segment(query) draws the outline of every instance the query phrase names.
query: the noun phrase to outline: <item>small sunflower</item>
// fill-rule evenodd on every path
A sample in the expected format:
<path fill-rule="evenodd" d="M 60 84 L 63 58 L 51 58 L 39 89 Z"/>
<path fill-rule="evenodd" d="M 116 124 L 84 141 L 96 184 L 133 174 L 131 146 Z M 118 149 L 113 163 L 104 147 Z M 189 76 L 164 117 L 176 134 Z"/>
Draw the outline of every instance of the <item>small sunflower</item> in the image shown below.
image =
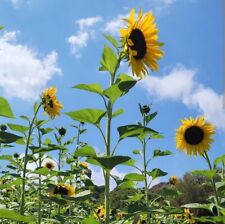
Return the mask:
<path fill-rule="evenodd" d="M 212 124 L 205 122 L 205 121 L 204 117 L 197 117 L 196 119 L 192 118 L 186 119 L 181 120 L 182 125 L 176 130 L 176 147 L 182 151 L 184 151 L 189 155 L 201 155 L 208 151 L 213 140 L 210 136 L 215 133 L 215 128 Z"/>
<path fill-rule="evenodd" d="M 105 210 L 104 206 L 100 205 L 102 206 L 99 206 L 96 210 L 95 208 L 94 215 L 93 213 L 94 218 L 98 219 L 102 219 L 103 220 L 105 216 Z"/>
<path fill-rule="evenodd" d="M 87 169 L 88 167 L 88 163 L 86 162 L 79 162 L 79 164 L 78 165 L 83 168 Z"/>
<path fill-rule="evenodd" d="M 50 193 L 50 196 L 53 196 L 59 194 L 63 196 L 74 196 L 75 194 L 75 189 L 72 185 L 63 183 L 64 184 L 59 183 L 61 184 L 57 184 Z"/>
<path fill-rule="evenodd" d="M 126 54 L 132 69 L 132 73 L 141 78 L 148 73 L 147 67 L 150 67 L 152 71 L 158 70 L 158 65 L 156 61 L 163 57 L 163 52 L 159 49 L 162 43 L 158 42 L 158 30 L 155 23 L 155 18 L 151 11 L 145 14 L 144 15 L 140 9 L 137 20 L 135 20 L 135 11 L 133 8 L 130 12 L 130 15 L 128 19 L 124 19 L 128 24 L 128 26 L 125 30 L 124 28 L 120 30 L 122 41 L 124 46 L 124 50 Z"/>
<path fill-rule="evenodd" d="M 50 169 L 48 170 L 53 170 L 55 167 L 55 163 L 50 160 L 46 161 L 43 165 L 44 167 Z"/>
<path fill-rule="evenodd" d="M 60 115 L 60 109 L 63 108 L 62 103 L 57 100 L 56 95 L 57 90 L 56 87 L 50 87 L 43 91 L 41 98 L 42 98 L 42 102 L 44 110 L 51 118 L 52 119 L 53 119 L 58 115 Z"/>
<path fill-rule="evenodd" d="M 178 179 L 177 176 L 171 176 L 169 182 L 171 183 L 169 184 L 176 185 L 178 183 Z"/>
<path fill-rule="evenodd" d="M 184 220 L 188 222 L 190 224 L 194 224 L 195 222 L 194 218 L 193 217 L 193 213 L 190 212 L 189 208 L 184 208 Z"/>

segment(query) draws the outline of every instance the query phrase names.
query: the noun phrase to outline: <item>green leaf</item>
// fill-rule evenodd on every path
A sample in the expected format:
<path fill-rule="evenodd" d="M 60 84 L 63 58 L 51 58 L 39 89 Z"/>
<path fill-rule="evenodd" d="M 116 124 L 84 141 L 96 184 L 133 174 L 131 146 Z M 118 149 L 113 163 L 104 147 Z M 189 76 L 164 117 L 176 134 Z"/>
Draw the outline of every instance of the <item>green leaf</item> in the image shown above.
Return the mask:
<path fill-rule="evenodd" d="M 6 160 L 11 162 L 14 161 L 12 156 L 10 155 L 1 155 L 0 158 L 0 160 Z"/>
<path fill-rule="evenodd" d="M 135 186 L 135 182 L 133 181 L 123 181 L 122 183 L 118 185 L 118 188 L 123 189 L 130 188 L 134 188 Z"/>
<path fill-rule="evenodd" d="M 116 110 L 116 111 L 112 113 L 112 116 L 113 118 L 120 115 L 124 113 L 124 110 L 123 109 L 120 109 Z"/>
<path fill-rule="evenodd" d="M 165 137 L 161 134 L 152 134 L 151 137 L 151 139 L 163 139 Z"/>
<path fill-rule="evenodd" d="M 155 112 L 146 116 L 146 123 L 148 124 L 151 120 L 155 118 L 157 114 L 157 112 Z"/>
<path fill-rule="evenodd" d="M 179 191 L 175 190 L 177 189 L 169 188 L 163 188 L 160 193 L 162 196 L 178 196 L 179 195 Z"/>
<path fill-rule="evenodd" d="M 167 175 L 167 172 L 165 172 L 158 168 L 153 169 L 152 171 L 148 171 L 147 174 L 152 177 L 153 180 L 159 177 Z"/>
<path fill-rule="evenodd" d="M 40 128 L 40 130 L 42 134 L 43 135 L 47 134 L 53 131 L 55 129 L 51 128 Z"/>
<path fill-rule="evenodd" d="M 52 144 L 47 147 L 40 147 L 42 148 L 34 146 L 28 147 L 33 150 L 33 153 L 47 152 L 57 150 L 65 151 L 68 150 L 64 147 Z"/>
<path fill-rule="evenodd" d="M 114 168 L 114 167 L 127 161 L 131 159 L 130 157 L 126 156 L 113 156 L 109 157 L 103 156 L 105 157 L 94 157 L 87 160 L 87 162 L 91 163 L 95 165 L 98 165 L 106 169 L 110 170 Z"/>
<path fill-rule="evenodd" d="M 197 223 L 203 223 L 201 224 L 208 223 L 213 224 L 211 223 L 218 224 L 224 224 L 225 222 L 225 216 L 203 216 L 201 217 L 195 217 L 195 220 L 199 222 Z"/>
<path fill-rule="evenodd" d="M 123 139 L 127 137 L 142 137 L 148 134 L 157 133 L 156 131 L 147 127 L 145 127 L 138 125 L 125 125 L 127 126 L 122 126 L 118 127 L 118 131 L 119 133 L 120 139 Z"/>
<path fill-rule="evenodd" d="M 12 210 L 4 209 L 0 209 L 0 218 L 2 219 L 6 219 L 11 220 L 24 222 L 28 223 L 33 222 L 35 221 L 35 217 L 31 216 L 25 216 L 21 215 L 18 213 Z"/>
<path fill-rule="evenodd" d="M 0 98 L 0 116 L 11 118 L 14 118 L 14 115 L 8 102 L 5 98 L 1 97 Z"/>
<path fill-rule="evenodd" d="M 91 92 L 96 93 L 100 95 L 102 95 L 103 91 L 102 87 L 98 84 L 79 84 L 72 87 L 74 88 L 84 90 Z"/>
<path fill-rule="evenodd" d="M 86 108 L 88 109 L 85 109 L 69 112 L 66 113 L 70 118 L 77 121 L 82 122 L 88 123 L 96 125 L 99 124 L 101 119 L 105 116 L 106 112 L 102 110 L 98 109 L 92 109 Z"/>
<path fill-rule="evenodd" d="M 29 127 L 21 125 L 13 124 L 8 123 L 7 125 L 8 125 L 11 130 L 20 132 L 21 133 L 25 134 L 29 129 Z"/>
<path fill-rule="evenodd" d="M 121 74 L 118 78 L 115 84 L 108 88 L 103 91 L 103 94 L 110 99 L 111 102 L 113 103 L 120 97 L 124 95 L 129 92 L 129 90 L 138 82 L 131 77 L 124 74 Z"/>
<path fill-rule="evenodd" d="M 129 160 L 121 164 L 122 165 L 124 165 L 134 167 L 136 163 L 137 162 L 133 159 L 129 159 Z"/>
<path fill-rule="evenodd" d="M 216 174 L 216 170 L 212 169 L 214 170 L 196 170 L 192 171 L 193 174 L 198 175 L 204 176 L 210 178 L 210 179 Z"/>
<path fill-rule="evenodd" d="M 0 25 L 0 30 L 5 29 L 3 28 L 5 27 Z"/>
<path fill-rule="evenodd" d="M 85 219 L 82 223 L 83 224 L 100 224 L 93 216 L 89 216 L 89 217 Z"/>
<path fill-rule="evenodd" d="M 95 149 L 93 147 L 86 145 L 86 146 L 79 148 L 74 152 L 74 156 L 77 157 L 84 157 L 88 156 L 95 157 L 96 155 Z"/>
<path fill-rule="evenodd" d="M 21 138 L 23 137 L 19 136 L 6 132 L 4 132 L 0 131 L 0 143 L 6 143 L 4 144 L 15 142 L 20 139 L 23 139 Z"/>
<path fill-rule="evenodd" d="M 138 193 L 137 193 L 134 195 L 129 197 L 129 198 L 123 201 L 130 202 L 135 202 L 141 200 L 143 198 L 144 194 Z"/>
<path fill-rule="evenodd" d="M 144 181 L 145 179 L 144 175 L 143 174 L 133 173 L 127 173 L 129 174 L 125 175 L 124 180 L 135 181 Z"/>
<path fill-rule="evenodd" d="M 218 157 L 214 160 L 214 164 L 217 165 L 220 163 L 225 163 L 225 155 L 221 155 L 223 156 Z"/>
<path fill-rule="evenodd" d="M 155 149 L 153 153 L 153 157 L 163 156 L 167 156 L 172 154 L 172 152 L 168 150 L 163 151 L 159 149 Z"/>
<path fill-rule="evenodd" d="M 181 206 L 181 207 L 188 208 L 195 208 L 204 209 L 208 210 L 212 212 L 213 210 L 214 204 L 207 204 L 193 203 L 189 203 L 191 204 L 186 204 Z"/>
<path fill-rule="evenodd" d="M 118 47 L 118 43 L 112 36 L 105 34 L 102 35 L 117 49 L 118 49 L 119 45 Z"/>
<path fill-rule="evenodd" d="M 115 53 L 111 48 L 106 45 L 105 44 L 102 56 L 101 63 L 100 61 L 101 67 L 98 69 L 101 71 L 109 71 L 109 72 L 112 76 L 116 68 L 117 64 L 117 57 Z"/>

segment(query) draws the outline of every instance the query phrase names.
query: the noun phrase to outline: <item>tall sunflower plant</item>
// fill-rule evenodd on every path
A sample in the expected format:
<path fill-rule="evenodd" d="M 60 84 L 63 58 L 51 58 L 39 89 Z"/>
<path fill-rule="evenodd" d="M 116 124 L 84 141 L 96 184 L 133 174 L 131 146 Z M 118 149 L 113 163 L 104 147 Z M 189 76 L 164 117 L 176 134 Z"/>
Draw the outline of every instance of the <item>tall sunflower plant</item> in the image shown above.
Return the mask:
<path fill-rule="evenodd" d="M 123 109 L 114 110 L 114 105 L 121 97 L 125 95 L 134 87 L 138 80 L 146 76 L 149 68 L 153 71 L 158 71 L 158 66 L 157 61 L 164 56 L 161 49 L 162 43 L 158 42 L 158 30 L 155 23 L 155 18 L 151 11 L 145 14 L 140 10 L 137 16 L 134 9 L 132 9 L 128 18 L 123 18 L 127 23 L 127 27 L 120 29 L 121 39 L 119 42 L 109 35 L 104 35 L 112 46 L 105 45 L 103 51 L 99 70 L 102 72 L 107 72 L 109 75 L 109 84 L 106 88 L 96 83 L 75 85 L 73 88 L 90 92 L 94 95 L 98 95 L 102 100 L 103 106 L 100 108 L 86 108 L 65 113 L 73 120 L 86 123 L 95 126 L 105 146 L 105 150 L 104 155 L 98 155 L 93 147 L 88 145 L 77 149 L 76 155 L 82 157 L 87 157 L 87 162 L 93 164 L 102 168 L 105 182 L 105 201 L 104 205 L 105 215 L 104 220 L 98 220 L 107 224 L 112 222 L 110 214 L 110 182 L 111 170 L 115 167 L 122 164 L 132 165 L 132 161 L 130 157 L 121 155 L 116 155 L 115 151 L 119 143 L 132 132 L 129 128 L 122 128 L 118 129 L 119 133 L 119 137 L 115 145 L 113 145 L 112 136 L 112 120 L 123 113 Z M 135 78 L 129 75 L 123 73 L 119 73 L 120 66 L 122 61 L 128 61 L 130 67 Z M 135 127 L 132 127 L 135 134 L 139 135 L 147 129 L 146 127 L 139 128 Z M 102 126 L 103 120 L 105 120 L 106 126 L 105 132 Z M 87 220 L 91 220 L 90 216 Z"/>
<path fill-rule="evenodd" d="M 208 211 L 212 216 L 196 217 L 195 220 L 201 222 L 220 223 L 224 223 L 225 211 L 225 203 L 224 199 L 225 193 L 224 188 L 225 184 L 224 177 L 224 168 L 225 156 L 223 155 L 215 159 L 213 165 L 209 157 L 209 151 L 211 147 L 211 143 L 214 141 L 213 136 L 215 133 L 215 126 L 205 120 L 205 117 L 199 117 L 193 118 L 191 117 L 181 120 L 181 125 L 176 131 L 176 143 L 177 147 L 180 151 L 184 152 L 189 156 L 201 156 L 206 162 L 208 169 L 202 170 L 194 170 L 193 173 L 199 175 L 205 176 L 207 181 L 211 184 L 214 194 L 208 199 L 208 203 L 204 204 L 197 203 L 187 204 L 183 205 L 184 208 L 197 209 L 203 209 Z"/>

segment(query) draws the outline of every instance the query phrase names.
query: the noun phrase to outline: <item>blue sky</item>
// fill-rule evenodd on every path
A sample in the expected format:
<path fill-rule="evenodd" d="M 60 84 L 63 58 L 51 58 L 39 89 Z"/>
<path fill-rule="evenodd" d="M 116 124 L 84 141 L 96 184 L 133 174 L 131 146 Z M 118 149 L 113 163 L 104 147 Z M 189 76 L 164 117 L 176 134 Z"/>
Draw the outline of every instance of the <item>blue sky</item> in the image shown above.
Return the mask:
<path fill-rule="evenodd" d="M 104 73 L 99 73 L 98 70 L 103 44 L 107 43 L 101 35 L 107 33 L 119 38 L 118 30 L 123 24 L 120 18 L 126 16 L 133 6 L 137 10 L 141 7 L 144 12 L 152 10 L 156 17 L 156 21 L 159 28 L 159 40 L 165 43 L 164 48 L 165 56 L 159 63 L 161 69 L 142 81 L 127 95 L 116 104 L 115 109 L 121 107 L 125 109 L 125 113 L 115 120 L 113 136 L 117 137 L 116 127 L 136 122 L 140 118 L 138 110 L 138 103 L 147 104 L 153 103 L 153 110 L 158 112 L 158 116 L 152 123 L 152 128 L 162 132 L 166 137 L 162 140 L 152 141 L 149 145 L 149 153 L 156 148 L 173 150 L 174 155 L 166 158 L 159 158 L 152 162 L 150 168 L 158 167 L 172 175 L 182 176 L 185 172 L 195 169 L 205 169 L 206 166 L 202 158 L 189 158 L 175 148 L 174 136 L 175 130 L 179 125 L 179 120 L 185 117 L 205 114 L 206 118 L 217 126 L 215 141 L 209 154 L 212 159 L 224 153 L 225 143 L 223 138 L 225 129 L 225 112 L 222 105 L 223 97 L 223 48 L 224 32 L 223 27 L 222 0 L 179 0 L 101 1 L 84 0 L 80 1 L 64 0 L 0 0 L 0 24 L 6 26 L 0 37 L 0 75 L 1 79 L 0 88 L 0 94 L 8 99 L 16 115 L 31 115 L 34 100 L 38 98 L 42 89 L 54 85 L 58 87 L 58 97 L 64 105 L 63 113 L 87 107 L 101 108 L 103 106 L 101 100 L 91 94 L 70 88 L 77 83 L 99 83 L 106 88 L 108 81 L 108 75 Z M 132 155 L 132 150 L 140 147 L 135 139 L 128 139 L 123 141 L 118 149 L 118 154 L 125 154 Z M 102 152 L 103 148 L 102 142 L 97 140 L 95 129 L 88 125 L 89 129 L 83 140 L 88 142 Z M 69 126 L 72 120 L 64 115 L 51 122 L 51 126 Z M 116 172 L 121 175 L 127 171 L 126 167 L 120 167 Z M 121 67 L 121 71 L 130 72 L 125 62 Z"/>

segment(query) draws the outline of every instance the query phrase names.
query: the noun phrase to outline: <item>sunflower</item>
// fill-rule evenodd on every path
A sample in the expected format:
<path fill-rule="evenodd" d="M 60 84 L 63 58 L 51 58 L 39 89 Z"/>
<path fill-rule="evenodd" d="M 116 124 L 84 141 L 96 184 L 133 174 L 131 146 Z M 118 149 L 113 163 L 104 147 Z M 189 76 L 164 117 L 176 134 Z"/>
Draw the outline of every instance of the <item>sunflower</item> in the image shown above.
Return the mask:
<path fill-rule="evenodd" d="M 103 220 L 105 216 L 105 210 L 104 206 L 100 205 L 102 206 L 100 206 L 95 210 L 93 215 L 94 217 L 94 218 L 98 219 L 102 219 Z"/>
<path fill-rule="evenodd" d="M 79 162 L 79 164 L 78 164 L 81 168 L 85 168 L 86 170 L 88 167 L 88 163 L 86 162 Z"/>
<path fill-rule="evenodd" d="M 152 12 L 145 13 L 144 15 L 140 9 L 137 20 L 135 20 L 135 11 L 133 8 L 130 12 L 130 15 L 128 19 L 124 19 L 128 24 L 128 26 L 125 30 L 124 28 L 120 30 L 121 35 L 125 53 L 128 59 L 132 69 L 132 73 L 141 78 L 148 73 L 147 68 L 148 66 L 153 71 L 158 70 L 157 60 L 163 57 L 163 52 L 159 49 L 162 43 L 158 42 L 158 30 L 154 21 L 155 17 L 153 16 Z"/>
<path fill-rule="evenodd" d="M 56 87 L 50 87 L 43 91 L 41 98 L 42 98 L 42 102 L 44 110 L 51 118 L 52 119 L 53 119 L 58 115 L 60 115 L 60 109 L 63 108 L 62 103 L 57 100 L 56 95 L 57 90 Z"/>
<path fill-rule="evenodd" d="M 48 170 L 53 170 L 55 168 L 55 164 L 50 160 L 46 161 L 43 165 L 44 167 L 50 169 Z"/>
<path fill-rule="evenodd" d="M 50 196 L 53 196 L 59 194 L 63 196 L 74 196 L 75 194 L 75 189 L 72 185 L 63 183 L 63 184 L 61 183 L 59 184 L 57 184 L 50 193 Z"/>
<path fill-rule="evenodd" d="M 212 124 L 205 122 L 205 121 L 204 117 L 197 117 L 196 119 L 192 118 L 186 119 L 181 120 L 182 125 L 176 130 L 176 147 L 182 151 L 184 151 L 189 155 L 202 155 L 210 149 L 210 146 L 213 141 L 211 137 L 211 135 L 215 133 L 215 128 Z"/>
<path fill-rule="evenodd" d="M 176 185 L 178 183 L 178 179 L 177 176 L 171 176 L 169 182 L 171 183 L 169 184 Z"/>
<path fill-rule="evenodd" d="M 184 220 L 185 220 L 190 224 L 194 224 L 195 222 L 194 218 L 193 217 L 193 213 L 190 212 L 189 208 L 184 208 Z"/>

